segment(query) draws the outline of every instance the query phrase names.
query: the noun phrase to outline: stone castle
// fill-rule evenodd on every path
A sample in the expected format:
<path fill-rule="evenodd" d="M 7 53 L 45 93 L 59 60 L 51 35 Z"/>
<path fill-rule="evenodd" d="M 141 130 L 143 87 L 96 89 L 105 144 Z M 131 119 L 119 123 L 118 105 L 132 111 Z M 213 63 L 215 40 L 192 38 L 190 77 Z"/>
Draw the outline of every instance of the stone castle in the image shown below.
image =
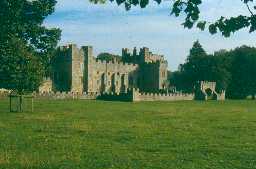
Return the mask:
<path fill-rule="evenodd" d="M 55 58 L 53 62 L 52 83 L 48 82 L 48 86 L 52 85 L 52 88 L 46 89 L 48 87 L 42 87 L 43 90 L 67 92 L 86 93 L 126 93 L 129 88 L 137 88 L 141 91 L 146 92 L 158 92 L 167 88 L 166 81 L 167 83 L 167 70 L 168 64 L 163 55 L 152 54 L 145 46 L 138 51 L 135 47 L 131 53 L 127 48 L 122 49 L 121 61 L 115 60 L 115 59 L 111 61 L 101 60 L 93 55 L 93 47 L 89 46 L 83 46 L 80 48 L 73 44 L 70 45 L 59 47 Z"/>
<path fill-rule="evenodd" d="M 61 99 L 95 99 L 133 101 L 163 101 L 186 100 L 206 100 L 210 99 L 219 100 L 225 100 L 225 90 L 218 93 L 216 91 L 216 82 L 208 82 L 200 81 L 195 87 L 195 93 L 184 93 L 176 91 L 169 93 L 167 70 L 168 64 L 163 55 L 152 54 L 145 46 L 138 51 L 135 47 L 131 53 L 127 48 L 122 48 L 122 56 L 116 56 L 109 60 L 105 58 L 95 57 L 93 54 L 93 48 L 90 46 L 83 46 L 79 49 L 74 43 L 66 46 L 62 46 L 58 48 L 52 64 L 52 72 L 51 79 L 46 80 L 40 87 L 37 96 L 38 97 Z"/>

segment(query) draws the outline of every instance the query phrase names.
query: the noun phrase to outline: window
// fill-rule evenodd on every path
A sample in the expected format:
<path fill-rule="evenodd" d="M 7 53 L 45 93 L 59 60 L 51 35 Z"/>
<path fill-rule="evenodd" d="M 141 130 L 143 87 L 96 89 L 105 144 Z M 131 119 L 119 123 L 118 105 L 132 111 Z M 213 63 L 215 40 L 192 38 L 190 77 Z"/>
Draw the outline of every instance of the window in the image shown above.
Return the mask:
<path fill-rule="evenodd" d="M 80 69 L 83 70 L 84 70 L 84 64 L 82 63 L 80 63 Z"/>
<path fill-rule="evenodd" d="M 165 77 L 165 71 L 163 71 L 162 74 L 163 77 Z"/>

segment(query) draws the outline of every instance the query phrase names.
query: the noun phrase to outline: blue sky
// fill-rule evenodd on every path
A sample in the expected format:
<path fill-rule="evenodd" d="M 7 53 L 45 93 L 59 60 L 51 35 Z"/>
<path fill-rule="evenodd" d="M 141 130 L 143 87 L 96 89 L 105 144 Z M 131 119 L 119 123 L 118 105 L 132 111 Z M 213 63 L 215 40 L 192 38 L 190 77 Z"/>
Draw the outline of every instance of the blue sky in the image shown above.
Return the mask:
<path fill-rule="evenodd" d="M 244 44 L 252 46 L 255 45 L 256 33 L 249 34 L 247 29 L 243 30 L 236 33 L 229 38 L 223 38 L 220 34 L 214 35 L 210 35 L 207 31 L 203 32 L 197 29 L 188 30 L 183 28 L 181 24 L 183 22 L 182 18 L 177 18 L 170 16 L 171 0 L 165 1 L 159 5 L 152 1 L 148 7 L 142 10 L 138 7 L 134 7 L 129 11 L 125 11 L 124 6 L 117 6 L 116 3 L 110 3 L 98 5 L 89 3 L 88 0 L 58 0 L 54 14 L 48 17 L 44 24 L 48 27 L 57 27 L 62 29 L 62 35 L 60 45 L 71 43 L 75 43 L 79 45 L 93 45 L 95 56 L 102 52 L 108 52 L 117 54 L 121 54 L 121 48 L 125 47 L 132 48 L 136 46 L 137 48 L 145 46 L 149 47 L 154 53 L 164 54 L 169 63 L 169 70 L 176 70 L 179 64 L 183 63 L 194 41 L 199 40 L 208 53 L 212 53 L 217 50 L 222 49 L 230 49 Z M 229 17 L 233 15 L 242 14 L 249 14 L 245 6 L 238 0 L 204 0 L 205 4 L 200 7 L 202 12 L 202 18 L 211 21 L 221 16 L 225 16 Z"/>

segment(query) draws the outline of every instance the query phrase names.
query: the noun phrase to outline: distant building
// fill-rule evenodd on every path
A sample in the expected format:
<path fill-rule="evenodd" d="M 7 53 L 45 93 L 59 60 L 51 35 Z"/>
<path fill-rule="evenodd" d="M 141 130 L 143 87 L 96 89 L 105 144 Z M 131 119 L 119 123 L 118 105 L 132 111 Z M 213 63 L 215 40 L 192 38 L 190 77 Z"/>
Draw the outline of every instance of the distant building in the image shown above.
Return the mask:
<path fill-rule="evenodd" d="M 84 46 L 79 49 L 76 45 L 72 44 L 71 45 L 59 47 L 57 51 L 57 54 L 53 62 L 52 82 L 53 90 L 58 91 L 84 92 L 97 93 L 109 92 L 118 93 L 126 93 L 128 88 L 138 88 L 142 91 L 149 92 L 157 92 L 166 88 L 167 74 L 167 70 L 168 64 L 163 55 L 159 55 L 151 53 L 148 48 L 144 47 L 138 51 L 135 47 L 131 53 L 127 48 L 122 49 L 122 62 L 114 60 L 110 61 L 100 60 L 93 56 L 93 48 L 90 46 Z"/>

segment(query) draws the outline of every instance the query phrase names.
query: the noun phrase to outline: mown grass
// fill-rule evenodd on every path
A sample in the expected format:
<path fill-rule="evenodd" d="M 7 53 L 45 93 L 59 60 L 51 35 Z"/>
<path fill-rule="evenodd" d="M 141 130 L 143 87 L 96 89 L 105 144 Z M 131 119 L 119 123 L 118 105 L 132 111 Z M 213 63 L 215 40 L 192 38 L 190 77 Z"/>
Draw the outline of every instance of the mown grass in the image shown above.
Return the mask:
<path fill-rule="evenodd" d="M 7 169 L 76 169 L 80 168 L 91 169 L 205 169 L 213 169 L 256 168 L 256 101 L 251 101 L 199 102 L 195 101 L 179 102 L 145 102 L 137 103 L 72 100 L 60 101 L 35 100 L 35 113 L 8 113 L 8 100 L 0 100 L 0 168 Z"/>

